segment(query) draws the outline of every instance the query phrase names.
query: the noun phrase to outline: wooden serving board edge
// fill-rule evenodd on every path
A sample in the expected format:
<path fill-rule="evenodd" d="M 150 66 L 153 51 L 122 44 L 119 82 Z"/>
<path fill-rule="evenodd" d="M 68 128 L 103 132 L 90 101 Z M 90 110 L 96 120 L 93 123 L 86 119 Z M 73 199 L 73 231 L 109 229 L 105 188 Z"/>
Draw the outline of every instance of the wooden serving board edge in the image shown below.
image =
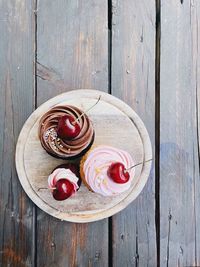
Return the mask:
<path fill-rule="evenodd" d="M 140 194 L 146 183 L 148 179 L 151 168 L 151 162 L 144 162 L 152 158 L 152 149 L 150 139 L 147 131 L 144 124 L 137 114 L 126 104 L 124 102 L 117 98 L 101 91 L 88 89 L 79 89 L 70 91 L 57 96 L 49 100 L 43 104 L 36 110 L 30 116 L 25 123 L 19 135 L 17 144 L 16 149 L 15 159 L 18 176 L 22 186 L 26 193 L 37 206 L 49 214 L 59 219 L 79 223 L 83 223 L 95 221 L 103 219 L 111 216 L 122 210 L 126 207 Z M 29 125 L 33 118 L 37 119 L 37 115 L 40 109 L 44 109 L 46 105 L 47 106 L 52 105 L 56 105 L 63 101 L 63 98 L 72 94 L 73 96 L 77 93 L 77 97 L 98 98 L 100 94 L 102 99 L 103 100 L 113 105 L 118 108 L 128 116 L 137 128 L 143 143 L 144 151 L 144 161 L 141 175 L 140 180 L 133 189 L 130 194 L 119 203 L 111 208 L 92 214 L 65 213 L 59 211 L 50 207 L 42 200 L 38 196 L 32 188 L 27 178 L 25 173 L 23 156 L 24 152 L 24 138 L 28 136 L 29 131 L 26 129 L 30 129 Z"/>

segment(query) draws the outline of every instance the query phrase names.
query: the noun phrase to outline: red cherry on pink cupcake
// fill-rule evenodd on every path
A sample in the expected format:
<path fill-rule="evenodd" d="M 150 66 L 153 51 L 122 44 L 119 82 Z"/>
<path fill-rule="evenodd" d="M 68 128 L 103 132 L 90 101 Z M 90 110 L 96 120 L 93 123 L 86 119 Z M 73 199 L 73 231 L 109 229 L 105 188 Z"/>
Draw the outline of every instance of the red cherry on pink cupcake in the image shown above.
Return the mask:
<path fill-rule="evenodd" d="M 116 163 L 112 163 L 108 169 L 108 175 L 114 182 L 122 184 L 128 182 L 130 178 L 130 176 L 128 172 L 129 171 L 126 171 L 125 167 L 122 163 L 118 162 L 114 162 Z"/>
<path fill-rule="evenodd" d="M 59 137 L 63 139 L 67 139 L 69 140 L 74 138 L 78 136 L 81 130 L 80 126 L 76 120 L 75 120 L 73 116 L 69 115 L 65 115 L 61 117 L 60 118 L 58 122 L 58 126 L 57 131 Z"/>
<path fill-rule="evenodd" d="M 55 187 L 55 189 L 53 189 L 53 196 L 56 200 L 60 201 L 64 200 L 68 198 L 73 194 L 75 193 L 74 187 L 72 183 L 68 180 L 63 178 L 64 179 L 60 179 L 56 182 Z"/>

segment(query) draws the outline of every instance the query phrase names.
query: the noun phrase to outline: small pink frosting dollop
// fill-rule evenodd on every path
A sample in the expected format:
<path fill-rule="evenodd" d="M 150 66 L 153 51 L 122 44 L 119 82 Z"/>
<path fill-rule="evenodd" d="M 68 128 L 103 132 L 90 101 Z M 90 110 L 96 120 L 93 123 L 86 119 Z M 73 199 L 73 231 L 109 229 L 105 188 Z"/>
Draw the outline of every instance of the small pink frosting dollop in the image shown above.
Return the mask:
<path fill-rule="evenodd" d="M 54 188 L 56 186 L 56 182 L 60 179 L 66 179 L 72 183 L 74 187 L 75 192 L 76 191 L 79 189 L 78 182 L 79 178 L 69 169 L 61 168 L 56 168 L 50 176 L 49 174 L 48 181 L 48 185 L 50 189 Z"/>
<path fill-rule="evenodd" d="M 131 177 L 127 183 L 121 184 L 115 182 L 108 176 L 107 172 L 110 165 L 115 162 L 119 162 L 125 165 L 125 169 L 129 168 L 134 165 L 133 159 L 129 153 L 120 149 L 115 148 L 110 146 L 98 146 L 89 152 L 88 156 L 83 166 L 83 170 L 85 175 L 85 179 L 88 184 L 93 191 L 100 194 L 104 196 L 111 196 L 122 193 L 129 189 L 135 174 L 135 168 L 131 169 L 129 173 Z"/>

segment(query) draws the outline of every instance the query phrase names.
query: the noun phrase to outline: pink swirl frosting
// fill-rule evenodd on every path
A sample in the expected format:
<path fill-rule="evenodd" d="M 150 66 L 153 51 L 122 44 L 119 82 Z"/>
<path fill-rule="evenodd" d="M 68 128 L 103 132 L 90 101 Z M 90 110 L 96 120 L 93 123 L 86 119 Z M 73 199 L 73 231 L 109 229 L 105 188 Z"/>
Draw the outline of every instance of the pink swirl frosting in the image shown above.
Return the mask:
<path fill-rule="evenodd" d="M 85 179 L 88 184 L 93 191 L 100 194 L 104 196 L 111 196 L 122 193 L 130 188 L 133 179 L 135 174 L 134 168 L 130 170 L 129 175 L 130 173 L 130 178 L 127 183 L 121 184 L 115 182 L 107 175 L 107 171 L 110 165 L 115 162 L 120 162 L 124 164 L 125 168 L 129 168 L 134 165 L 133 159 L 130 154 L 125 151 L 109 146 L 99 146 L 90 152 L 89 152 L 88 156 L 83 166 L 83 170 L 85 175 Z"/>
<path fill-rule="evenodd" d="M 61 179 L 66 179 L 72 183 L 74 187 L 75 192 L 76 191 L 79 189 L 78 182 L 79 178 L 69 169 L 62 168 L 58 168 L 53 171 L 53 172 L 48 178 L 48 185 L 50 189 L 54 188 L 56 184 L 57 181 Z"/>

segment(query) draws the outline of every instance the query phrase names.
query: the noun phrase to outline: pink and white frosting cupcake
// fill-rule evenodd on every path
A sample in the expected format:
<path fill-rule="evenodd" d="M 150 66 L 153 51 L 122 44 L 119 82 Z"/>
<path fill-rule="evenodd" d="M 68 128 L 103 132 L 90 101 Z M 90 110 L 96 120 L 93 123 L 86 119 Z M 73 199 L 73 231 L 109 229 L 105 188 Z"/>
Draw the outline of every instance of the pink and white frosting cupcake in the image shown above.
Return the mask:
<path fill-rule="evenodd" d="M 129 170 L 130 179 L 125 183 L 118 183 L 109 177 L 108 172 L 109 167 L 114 163 L 118 162 L 123 164 L 126 170 L 134 165 L 133 159 L 130 154 L 126 151 L 109 146 L 104 146 L 102 145 L 90 150 L 86 155 L 82 158 L 80 166 L 80 174 L 83 181 L 86 186 L 92 191 L 100 194 L 104 196 L 111 196 L 119 194 L 127 191 L 130 187 L 135 174 L 134 168 Z"/>
<path fill-rule="evenodd" d="M 49 189 L 54 189 L 58 180 L 65 179 L 66 179 L 72 184 L 74 188 L 74 192 L 76 192 L 79 188 L 79 179 L 75 174 L 73 171 L 68 168 L 59 167 L 61 168 L 56 168 L 48 178 L 48 183 Z"/>

